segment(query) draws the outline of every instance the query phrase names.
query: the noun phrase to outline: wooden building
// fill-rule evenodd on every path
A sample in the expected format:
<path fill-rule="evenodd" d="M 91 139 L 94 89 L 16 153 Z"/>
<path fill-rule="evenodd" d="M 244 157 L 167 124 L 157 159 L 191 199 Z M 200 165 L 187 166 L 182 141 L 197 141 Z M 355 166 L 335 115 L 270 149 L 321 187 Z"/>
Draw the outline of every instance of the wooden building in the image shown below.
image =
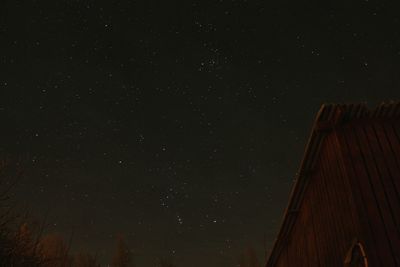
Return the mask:
<path fill-rule="evenodd" d="M 300 169 L 296 178 L 280 230 L 267 262 L 266 267 L 337 266 L 400 266 L 400 103 L 385 103 L 370 111 L 365 104 L 351 105 L 340 105 L 330 104 L 322 106 L 316 118 Z"/>

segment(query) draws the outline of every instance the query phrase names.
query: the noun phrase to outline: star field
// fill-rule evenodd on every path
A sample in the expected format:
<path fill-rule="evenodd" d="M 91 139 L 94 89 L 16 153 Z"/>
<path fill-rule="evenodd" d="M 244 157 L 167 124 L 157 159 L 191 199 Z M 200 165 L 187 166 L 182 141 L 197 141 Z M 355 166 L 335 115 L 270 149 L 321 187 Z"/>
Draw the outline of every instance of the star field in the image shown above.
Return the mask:
<path fill-rule="evenodd" d="M 368 102 L 373 105 L 384 100 L 399 99 L 400 37 L 400 20 L 396 7 L 372 1 L 358 1 L 341 5 L 313 1 L 289 3 L 242 0 L 228 1 L 163 1 L 13 0 L 0 3 L 0 118 L 2 122 L 0 155 L 20 161 L 26 173 L 15 193 L 16 201 L 28 205 L 37 218 L 48 218 L 49 230 L 66 234 L 74 231 L 74 250 L 84 248 L 97 253 L 102 264 L 107 264 L 117 234 L 123 234 L 134 251 L 137 266 L 155 266 L 156 257 L 172 257 L 178 266 L 236 266 L 240 253 L 248 246 L 256 248 L 260 261 L 264 260 L 263 242 L 265 235 L 267 248 L 272 246 L 316 111 L 323 102 Z"/>

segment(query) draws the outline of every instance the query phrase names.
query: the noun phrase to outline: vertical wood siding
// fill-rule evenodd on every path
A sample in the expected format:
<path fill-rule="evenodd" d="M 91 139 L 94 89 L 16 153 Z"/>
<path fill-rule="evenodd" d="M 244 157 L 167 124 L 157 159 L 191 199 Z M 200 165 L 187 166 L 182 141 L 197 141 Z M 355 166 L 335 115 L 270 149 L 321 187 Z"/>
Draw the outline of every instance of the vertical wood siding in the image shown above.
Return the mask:
<path fill-rule="evenodd" d="M 283 241 L 283 247 L 273 265 L 266 266 L 291 266 L 343 266 L 345 256 L 355 240 L 361 243 L 365 248 L 370 267 L 379 266 L 400 266 L 400 121 L 395 119 L 375 118 L 361 118 L 336 127 L 326 134 L 319 150 L 316 162 L 308 178 L 306 187 L 298 210 L 288 210 L 287 213 L 297 213 L 293 226 Z"/>
<path fill-rule="evenodd" d="M 350 184 L 346 182 L 343 163 L 341 161 L 341 154 L 334 134 L 331 134 L 326 137 L 321 149 L 315 168 L 311 174 L 298 214 L 295 224 L 288 238 L 287 247 L 287 256 L 290 260 L 289 265 L 280 264 L 281 259 L 278 260 L 277 266 L 342 266 L 345 255 L 352 242 L 359 231 L 355 205 L 352 199 Z"/>

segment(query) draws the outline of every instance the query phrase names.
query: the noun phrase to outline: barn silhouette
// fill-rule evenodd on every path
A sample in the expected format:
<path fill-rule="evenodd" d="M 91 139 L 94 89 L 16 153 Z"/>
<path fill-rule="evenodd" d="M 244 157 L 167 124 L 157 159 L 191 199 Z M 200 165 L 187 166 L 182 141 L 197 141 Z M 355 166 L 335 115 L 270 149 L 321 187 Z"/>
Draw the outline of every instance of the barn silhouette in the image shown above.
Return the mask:
<path fill-rule="evenodd" d="M 337 104 L 324 104 L 317 114 L 304 156 L 292 190 L 279 233 L 267 261 L 266 267 L 306 266 L 400 266 L 400 103 L 389 102 L 370 110 L 366 104 L 345 105 Z"/>

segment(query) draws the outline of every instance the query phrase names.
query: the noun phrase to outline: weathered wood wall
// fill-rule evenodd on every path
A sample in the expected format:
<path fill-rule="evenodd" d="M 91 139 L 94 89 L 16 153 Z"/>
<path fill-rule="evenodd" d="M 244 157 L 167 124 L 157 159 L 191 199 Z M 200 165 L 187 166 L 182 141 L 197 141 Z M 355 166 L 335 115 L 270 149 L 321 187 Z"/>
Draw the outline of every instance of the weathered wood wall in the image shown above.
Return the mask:
<path fill-rule="evenodd" d="M 325 139 L 323 143 L 316 163 L 316 167 L 310 175 L 309 181 L 303 199 L 300 209 L 297 211 L 291 211 L 299 213 L 291 233 L 288 238 L 286 252 L 282 254 L 276 266 L 342 266 L 347 251 L 351 245 L 353 240 L 359 235 L 359 225 L 356 213 L 356 207 L 352 197 L 350 183 L 346 178 L 345 167 L 341 157 L 340 151 L 336 137 L 332 132 Z"/>
<path fill-rule="evenodd" d="M 400 167 L 400 121 L 391 119 L 371 118 L 358 121 L 345 126 L 338 134 L 342 149 L 344 162 L 347 170 L 357 208 L 359 218 L 362 224 L 363 232 L 360 238 L 364 242 L 370 266 L 400 266 Z"/>
<path fill-rule="evenodd" d="M 278 241 L 266 266 L 280 267 L 293 266 L 344 266 L 344 261 L 347 254 L 352 245 L 356 241 L 361 243 L 365 250 L 369 266 L 400 266 L 400 118 L 387 116 L 359 116 L 361 117 L 327 127 L 314 127 L 315 131 L 324 131 L 322 141 L 318 144 L 319 148 L 310 151 L 317 151 L 315 162 L 302 181 L 291 200 L 300 203 L 295 211 L 289 207 L 296 207 L 294 203 L 289 204 L 283 225 L 285 230 L 280 232 Z"/>

